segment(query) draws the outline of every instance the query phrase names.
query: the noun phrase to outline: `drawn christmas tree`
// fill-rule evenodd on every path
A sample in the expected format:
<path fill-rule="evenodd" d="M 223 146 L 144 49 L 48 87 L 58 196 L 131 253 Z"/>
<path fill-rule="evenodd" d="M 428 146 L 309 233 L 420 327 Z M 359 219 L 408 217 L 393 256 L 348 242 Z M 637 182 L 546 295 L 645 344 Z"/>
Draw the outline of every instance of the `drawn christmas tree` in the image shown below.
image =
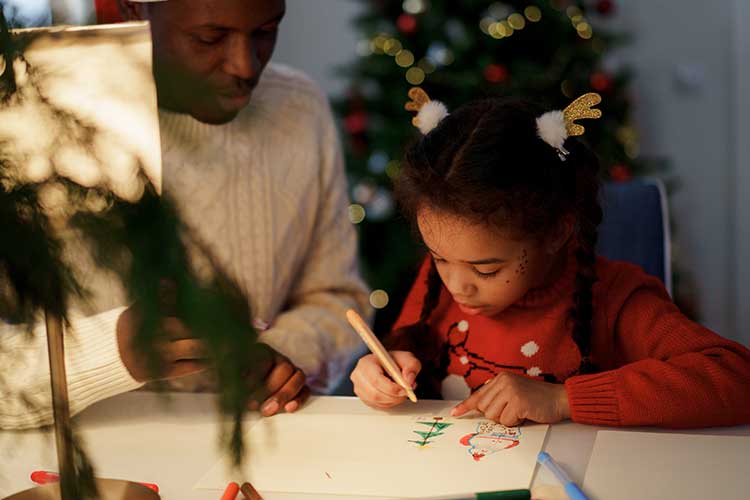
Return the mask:
<path fill-rule="evenodd" d="M 409 440 L 409 442 L 417 444 L 421 448 L 425 447 L 433 442 L 431 439 L 444 434 L 443 430 L 452 425 L 452 423 L 442 422 L 443 418 L 441 417 L 433 417 L 432 421 L 418 421 L 417 424 L 429 427 L 428 431 L 420 430 L 414 430 L 413 432 L 421 436 L 422 440 Z"/>

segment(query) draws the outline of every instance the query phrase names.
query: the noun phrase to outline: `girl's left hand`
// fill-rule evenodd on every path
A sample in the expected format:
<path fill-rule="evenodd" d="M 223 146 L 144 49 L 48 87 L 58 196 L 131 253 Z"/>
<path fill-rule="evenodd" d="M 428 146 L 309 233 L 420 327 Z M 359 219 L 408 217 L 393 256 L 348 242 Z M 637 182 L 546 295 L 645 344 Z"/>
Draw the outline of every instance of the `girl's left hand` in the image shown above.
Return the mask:
<path fill-rule="evenodd" d="M 481 412 L 487 418 L 507 426 L 517 426 L 526 419 L 541 423 L 555 423 L 570 417 L 570 411 L 567 394 L 564 385 L 550 383 L 506 372 L 501 372 L 465 400 L 457 405 L 451 412 L 452 416 L 459 417 L 474 409 Z"/>

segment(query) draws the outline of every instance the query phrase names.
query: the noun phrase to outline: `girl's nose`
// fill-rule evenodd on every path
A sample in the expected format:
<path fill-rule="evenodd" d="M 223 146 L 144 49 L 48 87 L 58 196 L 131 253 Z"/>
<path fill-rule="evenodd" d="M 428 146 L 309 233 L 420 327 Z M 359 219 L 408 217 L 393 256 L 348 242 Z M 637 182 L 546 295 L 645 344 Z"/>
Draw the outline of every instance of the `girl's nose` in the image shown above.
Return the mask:
<path fill-rule="evenodd" d="M 446 285 L 451 294 L 455 297 L 471 298 L 477 291 L 476 286 L 460 272 L 451 272 L 446 278 Z"/>

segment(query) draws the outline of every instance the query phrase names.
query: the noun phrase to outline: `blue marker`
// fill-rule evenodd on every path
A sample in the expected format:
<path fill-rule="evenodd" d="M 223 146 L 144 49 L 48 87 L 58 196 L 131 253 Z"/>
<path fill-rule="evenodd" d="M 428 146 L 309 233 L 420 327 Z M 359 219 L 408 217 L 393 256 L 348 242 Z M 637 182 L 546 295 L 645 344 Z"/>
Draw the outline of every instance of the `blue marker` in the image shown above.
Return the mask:
<path fill-rule="evenodd" d="M 571 500 L 589 500 L 587 496 L 582 491 L 568 476 L 552 458 L 547 452 L 540 452 L 538 455 L 537 461 L 547 467 L 563 485 L 566 493 Z"/>

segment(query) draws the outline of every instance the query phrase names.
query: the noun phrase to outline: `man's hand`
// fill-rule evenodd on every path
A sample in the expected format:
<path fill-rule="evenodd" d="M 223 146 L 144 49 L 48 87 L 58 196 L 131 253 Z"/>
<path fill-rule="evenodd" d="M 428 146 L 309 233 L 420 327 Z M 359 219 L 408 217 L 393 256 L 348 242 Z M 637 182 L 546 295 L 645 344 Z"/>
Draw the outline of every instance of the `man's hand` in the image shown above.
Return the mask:
<path fill-rule="evenodd" d="M 168 340 L 160 343 L 156 346 L 160 360 L 160 367 L 157 373 L 150 373 L 147 358 L 139 351 L 135 349 L 133 341 L 140 322 L 136 309 L 132 305 L 119 316 L 117 327 L 117 337 L 119 353 L 122 361 L 132 377 L 139 382 L 146 382 L 156 379 L 169 379 L 183 376 L 201 371 L 207 368 L 206 357 L 206 350 L 202 341 L 193 338 L 179 319 L 172 317 L 165 318 L 162 323 L 162 328 L 168 333 Z"/>
<path fill-rule="evenodd" d="M 472 410 L 478 410 L 487 418 L 507 426 L 513 426 L 518 425 L 526 419 L 541 423 L 555 423 L 570 417 L 570 411 L 567 394 L 564 385 L 549 383 L 502 371 L 452 410 L 451 415 L 459 417 Z"/>
<path fill-rule="evenodd" d="M 251 410 L 257 410 L 259 406 L 263 416 L 271 416 L 282 410 L 291 413 L 296 411 L 306 402 L 310 395 L 310 390 L 306 383 L 306 377 L 303 371 L 296 367 L 288 358 L 269 347 L 272 352 L 271 365 L 265 377 L 263 385 L 260 389 L 256 390 L 249 406 Z"/>

